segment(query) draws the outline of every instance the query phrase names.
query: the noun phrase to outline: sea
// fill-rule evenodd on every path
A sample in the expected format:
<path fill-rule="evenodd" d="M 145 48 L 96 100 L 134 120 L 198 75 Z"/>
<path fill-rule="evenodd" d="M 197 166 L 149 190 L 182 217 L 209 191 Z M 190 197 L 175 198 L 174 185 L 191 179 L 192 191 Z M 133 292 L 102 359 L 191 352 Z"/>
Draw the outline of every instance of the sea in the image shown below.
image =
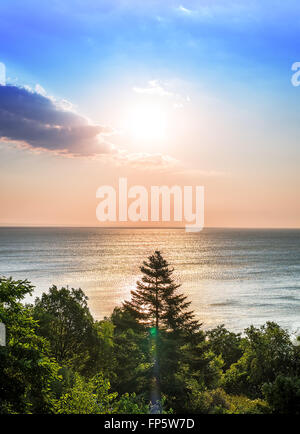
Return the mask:
<path fill-rule="evenodd" d="M 156 250 L 160 251 L 174 269 L 173 275 L 176 281 L 182 285 L 179 290 L 185 294 L 191 302 L 190 307 L 202 324 L 203 329 L 210 329 L 223 323 L 230 331 L 241 332 L 250 325 L 259 326 L 268 321 L 274 321 L 293 333 L 300 329 L 300 229 L 235 229 L 207 228 L 197 233 L 188 233 L 183 229 L 153 229 L 83 228 L 41 228 L 1 227 L 0 232 L 0 275 L 17 279 L 28 279 L 35 287 L 32 296 L 26 297 L 25 302 L 32 302 L 54 284 L 58 287 L 81 288 L 88 297 L 89 307 L 94 318 L 98 320 L 110 315 L 115 306 L 120 306 L 124 300 L 130 299 L 131 291 L 135 289 L 137 280 L 141 277 L 140 267 L 145 259 Z"/>

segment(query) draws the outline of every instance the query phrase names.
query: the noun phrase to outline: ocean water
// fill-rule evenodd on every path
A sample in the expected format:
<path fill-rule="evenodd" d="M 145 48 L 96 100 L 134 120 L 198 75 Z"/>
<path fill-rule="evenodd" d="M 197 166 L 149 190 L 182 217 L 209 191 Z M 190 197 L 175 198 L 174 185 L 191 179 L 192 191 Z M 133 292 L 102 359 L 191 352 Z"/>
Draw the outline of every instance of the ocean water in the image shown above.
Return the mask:
<path fill-rule="evenodd" d="M 198 233 L 187 233 L 182 229 L 115 229 L 93 228 L 0 228 L 0 275 L 12 276 L 16 279 L 29 279 L 35 286 L 33 297 L 25 300 L 30 301 L 44 292 L 53 284 L 58 286 L 81 287 L 89 298 L 89 305 L 94 318 L 99 319 L 110 314 L 115 306 L 121 304 L 122 300 L 130 298 L 130 290 L 135 288 L 135 283 L 140 275 L 139 267 L 144 259 L 155 250 L 159 250 L 175 268 L 174 275 L 182 285 L 181 290 L 188 296 L 192 303 L 191 307 L 206 329 L 222 324 L 234 331 L 240 331 L 252 324 L 258 326 L 269 320 L 275 321 L 292 332 L 300 327 L 300 230 L 206 229 Z"/>

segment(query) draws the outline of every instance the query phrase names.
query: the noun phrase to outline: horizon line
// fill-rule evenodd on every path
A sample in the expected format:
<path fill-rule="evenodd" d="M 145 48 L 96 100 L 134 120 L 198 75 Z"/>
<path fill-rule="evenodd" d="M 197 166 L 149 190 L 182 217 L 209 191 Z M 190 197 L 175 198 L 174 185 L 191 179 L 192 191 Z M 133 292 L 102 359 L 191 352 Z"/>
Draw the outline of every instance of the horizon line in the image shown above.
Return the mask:
<path fill-rule="evenodd" d="M 0 228 L 18 228 L 22 229 L 29 228 L 35 229 L 34 228 L 66 228 L 82 229 L 86 228 L 93 229 L 175 229 L 179 230 L 180 229 L 185 230 L 185 226 L 126 226 L 128 227 L 122 226 L 91 226 L 69 225 L 1 225 L 0 223 Z M 265 230 L 300 230 L 300 226 L 298 227 L 277 227 L 255 226 L 251 227 L 247 226 L 204 226 L 200 232 L 205 229 L 247 229 L 260 230 L 258 229 Z"/>

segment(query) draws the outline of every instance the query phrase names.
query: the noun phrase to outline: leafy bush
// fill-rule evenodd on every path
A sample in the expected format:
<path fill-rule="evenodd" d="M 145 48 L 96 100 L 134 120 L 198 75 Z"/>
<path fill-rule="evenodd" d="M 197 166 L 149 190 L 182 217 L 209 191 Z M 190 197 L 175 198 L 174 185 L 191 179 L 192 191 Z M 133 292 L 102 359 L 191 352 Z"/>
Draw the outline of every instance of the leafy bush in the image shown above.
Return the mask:
<path fill-rule="evenodd" d="M 300 414 L 300 377 L 287 377 L 280 375 L 278 375 L 273 383 L 268 383 L 264 384 L 262 389 L 266 399 L 275 413 L 291 414 Z"/>

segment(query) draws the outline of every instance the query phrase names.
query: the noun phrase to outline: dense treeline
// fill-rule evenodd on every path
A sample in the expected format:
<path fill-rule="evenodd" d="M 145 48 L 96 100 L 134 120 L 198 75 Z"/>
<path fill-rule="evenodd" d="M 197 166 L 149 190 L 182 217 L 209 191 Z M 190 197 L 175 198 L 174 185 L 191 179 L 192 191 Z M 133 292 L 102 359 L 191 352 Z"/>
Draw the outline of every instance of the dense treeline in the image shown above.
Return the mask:
<path fill-rule="evenodd" d="M 179 285 L 174 282 L 172 275 L 173 271 L 159 252 L 155 252 L 141 267 L 142 276 L 130 300 L 115 308 L 111 316 L 101 321 L 95 321 L 89 311 L 86 297 L 81 289 L 58 288 L 54 286 L 31 305 L 24 305 L 22 301 L 26 295 L 32 293 L 33 288 L 29 281 L 15 281 L 11 278 L 0 278 L 0 321 L 6 325 L 7 343 L 5 347 L 0 347 L 0 413 L 149 413 L 149 401 L 160 401 L 158 408 L 167 413 L 300 413 L 300 347 L 293 342 L 287 332 L 274 322 L 269 322 L 259 328 L 251 326 L 241 334 L 232 333 L 221 325 L 212 330 L 205 332 L 190 310 L 190 302 L 178 291 Z"/>

